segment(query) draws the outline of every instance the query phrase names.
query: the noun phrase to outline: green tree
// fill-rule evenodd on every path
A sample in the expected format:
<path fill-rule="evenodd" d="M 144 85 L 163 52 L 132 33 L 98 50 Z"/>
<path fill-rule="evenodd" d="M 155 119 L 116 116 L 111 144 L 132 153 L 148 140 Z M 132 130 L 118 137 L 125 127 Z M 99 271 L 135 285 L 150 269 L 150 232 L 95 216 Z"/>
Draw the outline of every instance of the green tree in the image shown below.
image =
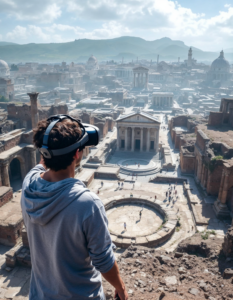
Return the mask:
<path fill-rule="evenodd" d="M 18 66 L 14 64 L 12 64 L 11 67 L 11 71 L 18 71 Z"/>
<path fill-rule="evenodd" d="M 0 95 L 0 102 L 9 102 L 9 99 L 5 98 L 5 97 Z"/>

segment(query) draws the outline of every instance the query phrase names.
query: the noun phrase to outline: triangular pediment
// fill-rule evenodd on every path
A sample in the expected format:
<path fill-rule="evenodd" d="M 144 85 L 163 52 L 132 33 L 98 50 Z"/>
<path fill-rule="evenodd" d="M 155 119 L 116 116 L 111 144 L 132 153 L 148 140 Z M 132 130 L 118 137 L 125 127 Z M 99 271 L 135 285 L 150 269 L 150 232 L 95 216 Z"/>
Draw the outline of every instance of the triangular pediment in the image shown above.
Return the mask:
<path fill-rule="evenodd" d="M 141 66 L 133 68 L 133 71 L 149 71 L 149 69 L 145 67 Z"/>
<path fill-rule="evenodd" d="M 142 123 L 155 124 L 159 125 L 160 123 L 158 119 L 148 114 L 144 113 L 133 113 L 129 115 L 122 115 L 115 121 L 118 123 L 124 122 L 131 123 Z"/>

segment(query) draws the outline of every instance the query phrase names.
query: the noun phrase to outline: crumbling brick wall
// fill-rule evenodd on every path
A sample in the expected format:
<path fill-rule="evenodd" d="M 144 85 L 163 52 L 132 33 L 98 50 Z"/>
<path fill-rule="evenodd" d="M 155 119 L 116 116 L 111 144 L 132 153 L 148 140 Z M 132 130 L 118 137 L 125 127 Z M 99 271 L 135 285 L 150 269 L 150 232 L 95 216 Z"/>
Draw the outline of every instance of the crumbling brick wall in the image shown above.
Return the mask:
<path fill-rule="evenodd" d="M 17 224 L 13 225 L 9 225 L 9 224 L 5 226 L 3 225 L 4 224 L 0 225 L 0 243 L 4 245 L 12 246 L 16 245 L 20 238 L 23 225 L 23 219 Z"/>
<path fill-rule="evenodd" d="M 7 203 L 11 198 L 12 200 L 13 195 L 13 191 L 11 187 L 1 186 L 0 189 L 0 207 Z"/>
<path fill-rule="evenodd" d="M 202 130 L 198 130 L 197 133 L 196 142 L 197 146 L 202 150 L 200 151 L 205 151 L 206 149 L 206 142 L 210 141 L 209 140 L 208 138 Z"/>
<path fill-rule="evenodd" d="M 185 147 L 182 146 L 181 148 L 180 157 L 180 162 L 181 172 L 184 173 L 190 174 L 194 174 L 195 166 L 195 161 L 194 148 L 193 146 L 189 146 Z"/>
<path fill-rule="evenodd" d="M 222 174 L 224 166 L 223 167 L 222 161 L 218 161 L 216 166 L 214 170 L 209 173 L 209 175 L 207 183 L 207 193 L 214 196 L 218 196 L 219 191 L 221 182 Z"/>
<path fill-rule="evenodd" d="M 221 112 L 210 112 L 209 118 L 208 125 L 213 126 L 218 126 L 222 124 L 223 117 L 223 113 Z"/>

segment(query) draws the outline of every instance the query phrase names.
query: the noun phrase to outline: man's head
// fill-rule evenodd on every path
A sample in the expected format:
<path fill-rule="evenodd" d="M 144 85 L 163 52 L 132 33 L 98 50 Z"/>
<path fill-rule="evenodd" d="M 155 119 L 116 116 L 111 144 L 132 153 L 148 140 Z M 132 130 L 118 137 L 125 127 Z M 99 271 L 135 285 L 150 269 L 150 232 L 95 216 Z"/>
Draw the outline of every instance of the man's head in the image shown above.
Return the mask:
<path fill-rule="evenodd" d="M 81 129 L 78 123 L 69 119 L 65 119 L 55 124 L 49 135 L 48 144 L 49 148 L 54 150 L 64 148 L 69 146 L 75 143 L 81 137 L 82 133 Z M 75 150 L 69 153 L 59 156 L 55 156 L 50 159 L 44 157 L 44 163 L 46 167 L 54 171 L 64 170 L 68 167 L 75 161 L 75 165 L 79 164 L 82 158 L 82 151 Z M 50 121 L 45 120 L 41 120 L 33 131 L 34 131 L 33 142 L 37 149 L 42 147 L 44 134 L 46 130 L 50 123 Z"/>

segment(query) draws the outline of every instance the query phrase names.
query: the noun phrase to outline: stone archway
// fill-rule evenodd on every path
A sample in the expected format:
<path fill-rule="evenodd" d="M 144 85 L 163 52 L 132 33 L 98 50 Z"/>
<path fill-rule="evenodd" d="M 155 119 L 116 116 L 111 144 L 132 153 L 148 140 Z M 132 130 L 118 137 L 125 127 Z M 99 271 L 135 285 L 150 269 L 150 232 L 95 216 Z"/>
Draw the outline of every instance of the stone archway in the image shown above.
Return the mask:
<path fill-rule="evenodd" d="M 22 157 L 18 156 L 15 156 L 9 163 L 9 175 L 10 185 L 13 189 L 13 192 L 22 188 L 22 183 L 24 178 L 26 174 L 25 171 L 25 163 Z"/>

